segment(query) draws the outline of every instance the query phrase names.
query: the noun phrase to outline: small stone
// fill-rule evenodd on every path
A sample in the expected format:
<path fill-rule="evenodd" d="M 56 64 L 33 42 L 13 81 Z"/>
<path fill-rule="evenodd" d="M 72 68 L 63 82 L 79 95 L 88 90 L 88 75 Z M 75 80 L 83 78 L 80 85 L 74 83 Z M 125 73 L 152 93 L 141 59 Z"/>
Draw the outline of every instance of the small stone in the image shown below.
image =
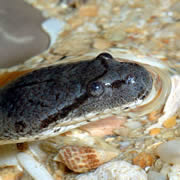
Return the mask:
<path fill-rule="evenodd" d="M 129 121 L 125 123 L 125 127 L 126 125 L 128 128 L 133 129 L 141 128 L 142 126 L 141 122 L 135 121 Z"/>
<path fill-rule="evenodd" d="M 115 129 L 114 132 L 115 134 L 120 136 L 127 137 L 129 133 L 130 130 L 128 128 L 122 127 L 118 129 Z"/>
<path fill-rule="evenodd" d="M 23 174 L 24 173 L 17 168 L 18 167 L 12 166 L 8 166 L 6 167 L 0 168 L 0 179 L 3 180 L 20 180 L 22 178 Z"/>
<path fill-rule="evenodd" d="M 148 116 L 149 121 L 156 121 L 160 116 L 159 112 L 157 111 L 152 111 Z"/>
<path fill-rule="evenodd" d="M 88 173 L 80 175 L 75 178 L 77 180 L 116 180 L 147 180 L 147 176 L 144 170 L 137 166 L 131 164 L 125 161 L 113 161 L 115 162 L 110 162 L 103 165 L 93 172 Z"/>
<path fill-rule="evenodd" d="M 98 12 L 98 7 L 95 5 L 83 5 L 85 6 L 81 6 L 79 10 L 79 15 L 82 16 L 94 17 L 97 16 Z"/>
<path fill-rule="evenodd" d="M 136 156 L 133 160 L 133 164 L 140 166 L 142 168 L 144 168 L 148 166 L 152 166 L 152 165 L 154 162 L 154 158 L 151 154 L 144 152 L 142 152 Z"/>
<path fill-rule="evenodd" d="M 72 17 L 72 18 L 68 20 L 68 24 L 70 24 L 71 28 L 71 29 L 75 29 L 76 28 L 83 24 L 83 18 L 75 16 Z"/>
<path fill-rule="evenodd" d="M 176 164 L 180 164 L 180 139 L 175 139 L 177 140 L 172 140 L 161 144 L 159 145 L 156 151 L 160 158 L 162 160 L 168 163 Z"/>
<path fill-rule="evenodd" d="M 162 174 L 155 171 L 149 171 L 148 174 L 148 180 L 167 180 L 166 176 Z"/>
<path fill-rule="evenodd" d="M 163 124 L 164 127 L 169 128 L 170 128 L 176 125 L 176 115 L 173 116 L 166 120 Z"/>
<path fill-rule="evenodd" d="M 153 136 L 159 134 L 161 129 L 159 128 L 155 128 L 150 130 L 150 135 Z"/>

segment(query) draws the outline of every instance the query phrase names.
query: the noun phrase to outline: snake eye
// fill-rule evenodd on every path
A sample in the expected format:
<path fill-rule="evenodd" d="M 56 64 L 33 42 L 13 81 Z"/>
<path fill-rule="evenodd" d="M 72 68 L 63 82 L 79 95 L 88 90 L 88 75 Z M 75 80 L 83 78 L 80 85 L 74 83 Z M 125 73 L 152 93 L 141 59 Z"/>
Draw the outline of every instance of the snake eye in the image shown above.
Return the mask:
<path fill-rule="evenodd" d="M 98 82 L 91 82 L 88 86 L 88 93 L 93 96 L 100 96 L 104 91 L 104 85 L 103 87 L 102 83 Z"/>

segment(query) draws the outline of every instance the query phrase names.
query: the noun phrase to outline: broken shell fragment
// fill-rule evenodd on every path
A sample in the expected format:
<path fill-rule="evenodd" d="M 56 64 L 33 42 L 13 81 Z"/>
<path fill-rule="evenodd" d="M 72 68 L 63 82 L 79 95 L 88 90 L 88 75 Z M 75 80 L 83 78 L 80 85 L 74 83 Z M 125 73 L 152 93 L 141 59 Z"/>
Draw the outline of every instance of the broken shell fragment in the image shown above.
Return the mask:
<path fill-rule="evenodd" d="M 58 155 L 53 159 L 56 161 L 64 163 L 68 168 L 75 172 L 80 172 L 78 173 L 90 171 L 89 170 L 97 168 L 97 167 L 106 162 L 109 161 L 115 157 L 119 154 L 117 151 L 113 151 L 95 148 L 94 147 L 82 146 L 65 146 L 60 149 Z"/>

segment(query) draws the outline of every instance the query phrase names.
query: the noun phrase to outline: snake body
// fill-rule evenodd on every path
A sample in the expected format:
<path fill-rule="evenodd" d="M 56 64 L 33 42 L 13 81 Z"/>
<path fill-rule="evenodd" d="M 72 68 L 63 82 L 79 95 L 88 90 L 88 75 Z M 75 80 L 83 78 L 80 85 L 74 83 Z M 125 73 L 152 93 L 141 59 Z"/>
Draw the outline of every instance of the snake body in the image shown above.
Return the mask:
<path fill-rule="evenodd" d="M 148 95 L 152 87 L 152 78 L 150 73 L 143 67 L 135 63 L 123 62 L 118 62 L 109 53 L 102 53 L 93 59 L 79 62 L 56 65 L 35 70 L 15 80 L 4 87 L 0 91 L 0 142 L 1 144 L 22 142 L 37 139 L 42 139 L 59 134 L 70 129 L 75 127 L 76 122 L 91 121 L 91 114 L 96 115 L 101 112 L 104 112 L 108 109 L 119 107 L 134 101 L 138 99 L 142 99 Z M 63 130 L 62 127 L 70 127 Z"/>

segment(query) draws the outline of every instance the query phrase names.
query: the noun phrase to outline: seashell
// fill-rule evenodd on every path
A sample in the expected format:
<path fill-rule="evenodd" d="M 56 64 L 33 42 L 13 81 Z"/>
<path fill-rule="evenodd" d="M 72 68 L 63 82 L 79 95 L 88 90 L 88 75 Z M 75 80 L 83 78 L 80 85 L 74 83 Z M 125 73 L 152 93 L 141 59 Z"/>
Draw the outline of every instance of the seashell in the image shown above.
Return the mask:
<path fill-rule="evenodd" d="M 82 146 L 65 146 L 60 149 L 58 154 L 57 155 L 54 159 L 56 161 L 64 163 L 68 168 L 75 172 L 86 172 L 88 171 L 96 168 L 102 164 L 108 161 L 109 161 L 118 155 L 118 153 L 117 151 L 113 151 L 95 148 L 94 147 Z"/>

